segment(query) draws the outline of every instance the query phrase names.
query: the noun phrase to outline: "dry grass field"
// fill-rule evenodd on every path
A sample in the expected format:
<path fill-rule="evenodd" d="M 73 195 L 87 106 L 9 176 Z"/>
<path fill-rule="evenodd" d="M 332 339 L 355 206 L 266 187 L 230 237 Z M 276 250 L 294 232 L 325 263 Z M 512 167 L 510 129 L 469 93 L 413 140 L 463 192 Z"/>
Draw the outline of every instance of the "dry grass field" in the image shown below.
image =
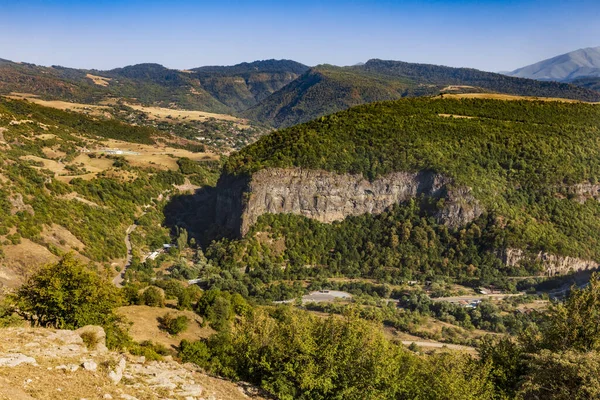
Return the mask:
<path fill-rule="evenodd" d="M 103 77 L 90 74 L 86 74 L 87 78 L 92 80 L 94 84 L 105 87 L 109 85 L 109 82 L 113 79 L 109 78 Z"/>
<path fill-rule="evenodd" d="M 94 115 L 102 115 L 108 117 L 111 115 L 106 112 L 110 108 L 106 106 L 70 102 L 57 100 L 46 100 L 40 99 L 37 95 L 25 93 L 16 93 L 14 92 L 4 97 L 17 100 L 25 100 L 43 106 L 63 110 L 67 110 Z"/>
<path fill-rule="evenodd" d="M 453 94 L 448 93 L 444 93 L 439 96 L 435 98 L 441 98 L 450 99 L 454 98 L 463 99 L 482 99 L 505 100 L 517 100 L 540 101 L 552 101 L 574 103 L 582 103 L 582 101 L 559 98 L 542 97 L 528 96 L 523 96 L 503 94 L 491 93 L 459 93 Z"/>
<path fill-rule="evenodd" d="M 136 342 L 150 341 L 164 345 L 168 348 L 172 348 L 178 346 L 183 339 L 194 341 L 203 338 L 209 337 L 215 331 L 208 327 L 201 327 L 202 318 L 191 311 L 181 311 L 166 307 L 161 308 L 159 307 L 139 306 L 135 305 L 122 307 L 117 310 L 118 314 L 123 316 L 132 324 L 128 331 Z M 159 329 L 159 323 L 157 318 L 162 317 L 167 313 L 171 313 L 177 316 L 183 315 L 188 317 L 189 321 L 189 326 L 185 331 L 175 336 L 170 335 L 166 332 Z"/>
<path fill-rule="evenodd" d="M 192 121 L 204 121 L 210 118 L 221 120 L 241 123 L 243 120 L 233 116 L 225 114 L 219 114 L 201 111 L 181 110 L 167 108 L 143 106 L 129 103 L 124 103 L 128 106 L 136 110 L 147 114 L 150 119 L 166 120 L 185 119 Z"/>

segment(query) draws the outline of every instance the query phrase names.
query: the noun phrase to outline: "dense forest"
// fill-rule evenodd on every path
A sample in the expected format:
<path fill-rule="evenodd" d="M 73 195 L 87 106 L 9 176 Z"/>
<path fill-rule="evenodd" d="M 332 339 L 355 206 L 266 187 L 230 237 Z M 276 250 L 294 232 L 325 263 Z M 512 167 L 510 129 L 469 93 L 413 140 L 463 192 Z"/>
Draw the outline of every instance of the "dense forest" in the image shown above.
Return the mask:
<path fill-rule="evenodd" d="M 230 157 L 225 166 L 226 174 L 251 174 L 259 169 L 297 167 L 363 175 L 370 181 L 394 171 L 433 171 L 451 177 L 456 185 L 470 187 L 486 209 L 485 215 L 457 232 L 439 225 L 431 218 L 443 200 L 436 204 L 418 203 L 404 204 L 380 216 L 361 216 L 328 225 L 289 215 L 264 216 L 245 240 L 251 248 L 263 249 L 240 253 L 258 270 L 277 270 L 277 265 L 288 265 L 285 276 L 307 276 L 325 270 L 329 275 L 374 276 L 392 281 L 417 275 L 441 274 L 467 281 L 470 275 L 487 283 L 498 274 L 521 274 L 534 272 L 539 266 L 524 266 L 527 270 L 501 269 L 499 252 L 506 248 L 520 248 L 533 255 L 540 251 L 595 260 L 600 259 L 600 247 L 596 238 L 600 228 L 600 209 L 595 190 L 600 171 L 598 148 L 600 109 L 595 105 L 552 102 L 472 100 L 430 99 L 401 100 L 361 106 L 271 134 Z M 265 256 L 264 247 L 269 247 L 252 236 L 263 230 L 274 238 L 285 238 L 285 251 L 275 256 Z M 314 270 L 306 269 L 306 265 L 318 267 Z"/>

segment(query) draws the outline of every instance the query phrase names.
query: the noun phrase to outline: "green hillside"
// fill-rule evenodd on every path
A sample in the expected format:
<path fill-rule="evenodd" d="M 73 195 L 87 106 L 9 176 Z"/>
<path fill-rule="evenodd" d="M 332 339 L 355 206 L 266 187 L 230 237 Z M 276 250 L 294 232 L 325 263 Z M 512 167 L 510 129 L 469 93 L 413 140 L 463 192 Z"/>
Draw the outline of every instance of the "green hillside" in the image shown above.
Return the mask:
<path fill-rule="evenodd" d="M 202 67 L 185 71 L 169 69 L 159 64 L 141 64 L 105 71 L 77 69 L 58 66 L 46 67 L 23 63 L 17 63 L 6 60 L 0 60 L 0 95 L 15 92 L 35 94 L 48 99 L 56 99 L 87 103 L 97 103 L 110 97 L 114 97 L 132 100 L 148 105 L 231 114 L 247 109 L 286 85 L 308 69 L 308 67 L 290 60 L 270 60 L 244 63 L 228 67 Z M 90 76 L 105 78 L 102 82 L 94 82 Z"/>
<path fill-rule="evenodd" d="M 600 109 L 597 105 L 553 102 L 426 99 L 422 98 L 377 103 L 361 106 L 271 134 L 229 158 L 225 168 L 228 174 L 249 174 L 262 168 L 277 167 L 297 167 L 363 175 L 371 180 L 394 171 L 412 171 L 431 170 L 453 178 L 455 185 L 469 186 L 488 212 L 463 230 L 453 231 L 437 224 L 431 217 L 442 204 L 431 204 L 425 199 L 392 210 L 384 215 L 349 218 L 343 222 L 327 225 L 294 216 L 263 216 L 248 236 L 252 246 L 265 247 L 251 236 L 262 229 L 286 238 L 285 262 L 297 267 L 293 272 L 302 275 L 315 273 L 302 269 L 302 265 L 319 265 L 331 274 L 398 277 L 404 275 L 429 273 L 467 277 L 470 264 L 478 276 L 485 271 L 497 273 L 502 266 L 495 252 L 506 247 L 520 248 L 535 254 L 540 251 L 589 259 L 600 260 L 600 203 L 592 197 L 597 196 L 593 185 L 587 193 L 578 184 L 595 185 L 600 175 Z M 455 115 L 463 118 L 454 118 L 441 115 Z"/>
<path fill-rule="evenodd" d="M 208 66 L 196 68 L 192 70 L 203 86 L 215 98 L 237 111 L 243 111 L 259 102 L 285 86 L 307 71 L 309 67 L 291 60 L 267 60 L 239 64 L 232 66 Z"/>
<path fill-rule="evenodd" d="M 555 97 L 587 101 L 600 101 L 600 94 L 590 90 L 562 83 L 537 81 L 510 77 L 504 75 L 463 68 L 455 68 L 433 65 L 408 63 L 395 61 L 371 60 L 364 65 L 349 67 L 319 66 L 312 69 L 293 82 L 254 107 L 245 112 L 245 116 L 279 127 L 287 127 L 354 106 L 370 102 L 436 94 L 445 91 L 454 92 L 487 92 L 526 96 Z"/>
<path fill-rule="evenodd" d="M 74 251 L 81 257 L 96 263 L 108 263 L 126 257 L 125 230 L 144 210 L 150 212 L 159 204 L 158 198 L 177 191 L 173 185 L 185 184 L 186 179 L 202 186 L 215 178 L 209 163 L 198 163 L 188 159 L 176 164 L 177 159 L 165 154 L 164 159 L 173 168 L 166 168 L 161 164 L 161 156 L 153 156 L 146 149 L 153 150 L 169 142 L 170 136 L 152 128 L 131 126 L 117 121 L 92 119 L 83 115 L 39 106 L 27 102 L 0 99 L 0 266 L 4 272 L 0 285 L 7 276 L 17 280 L 34 268 L 70 251 Z M 160 214 L 149 214 L 146 227 L 140 228 L 140 247 L 147 245 L 156 246 L 170 240 L 168 231 L 160 228 Z M 137 155 L 151 158 L 147 161 L 136 162 Z M 163 146 L 165 153 L 174 150 Z M 126 151 L 122 148 L 136 149 Z"/>

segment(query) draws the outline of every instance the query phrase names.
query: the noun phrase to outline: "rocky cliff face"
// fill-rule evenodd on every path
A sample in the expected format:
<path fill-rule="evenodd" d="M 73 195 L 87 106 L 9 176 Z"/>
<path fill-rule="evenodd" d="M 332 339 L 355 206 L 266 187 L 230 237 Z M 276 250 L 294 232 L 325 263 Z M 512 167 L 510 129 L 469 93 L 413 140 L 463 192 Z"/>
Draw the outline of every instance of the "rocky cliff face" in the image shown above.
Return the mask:
<path fill-rule="evenodd" d="M 320 170 L 284 169 L 273 168 L 261 170 L 250 177 L 239 177 L 223 176 L 219 183 L 216 212 L 216 222 L 243 236 L 262 214 L 290 213 L 300 215 L 326 223 L 338 221 L 350 216 L 381 213 L 393 205 L 406 201 L 419 195 L 445 199 L 445 207 L 436 215 L 439 221 L 451 227 L 458 227 L 475 219 L 483 212 L 483 208 L 472 195 L 470 189 L 465 187 L 453 188 L 451 179 L 442 175 L 427 171 L 418 173 L 396 172 L 370 182 L 361 175 L 339 174 Z"/>
<path fill-rule="evenodd" d="M 527 261 L 540 262 L 544 268 L 548 276 L 564 275 L 570 273 L 598 268 L 599 263 L 592 260 L 586 260 L 578 258 L 566 256 L 559 256 L 545 252 L 527 255 L 522 249 L 508 248 L 499 252 L 499 256 L 506 265 L 511 266 L 515 266 Z"/>

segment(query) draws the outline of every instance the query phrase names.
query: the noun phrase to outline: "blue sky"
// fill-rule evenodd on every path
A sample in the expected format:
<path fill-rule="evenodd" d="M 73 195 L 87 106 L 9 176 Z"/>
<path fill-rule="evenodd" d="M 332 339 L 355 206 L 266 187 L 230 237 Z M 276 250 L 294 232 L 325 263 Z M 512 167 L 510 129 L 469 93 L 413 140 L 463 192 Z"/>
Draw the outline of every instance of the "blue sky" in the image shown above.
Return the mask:
<path fill-rule="evenodd" d="M 248 1 L 134 0 L 102 0 L 86 1 L 64 0 L 0 0 L 0 58 L 39 64 L 104 69 L 144 62 L 158 62 L 168 67 L 181 69 L 205 65 L 223 65 L 268 58 L 289 58 L 311 65 L 324 63 L 348 65 L 374 58 L 470 67 L 491 71 L 510 70 L 556 55 L 584 47 L 600 46 L 600 0 L 451 0 L 441 1 L 327 0 L 281 1 L 263 0 Z"/>

